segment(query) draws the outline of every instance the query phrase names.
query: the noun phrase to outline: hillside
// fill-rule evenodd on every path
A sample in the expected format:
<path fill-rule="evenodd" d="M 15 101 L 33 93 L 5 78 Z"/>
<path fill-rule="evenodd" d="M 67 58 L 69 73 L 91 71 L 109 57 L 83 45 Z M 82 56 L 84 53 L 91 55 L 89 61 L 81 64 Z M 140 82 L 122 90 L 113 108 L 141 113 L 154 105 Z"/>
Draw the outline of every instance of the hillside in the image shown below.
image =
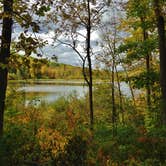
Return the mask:
<path fill-rule="evenodd" d="M 66 64 L 58 63 L 59 62 L 50 61 L 46 59 L 39 59 L 31 57 L 25 57 L 18 55 L 13 55 L 11 59 L 10 58 L 9 73 L 9 79 L 12 80 L 31 79 L 83 79 L 82 68 L 78 66 L 74 66 Z M 93 73 L 94 79 L 97 78 L 101 79 L 104 78 L 104 71 L 102 71 L 94 70 Z"/>

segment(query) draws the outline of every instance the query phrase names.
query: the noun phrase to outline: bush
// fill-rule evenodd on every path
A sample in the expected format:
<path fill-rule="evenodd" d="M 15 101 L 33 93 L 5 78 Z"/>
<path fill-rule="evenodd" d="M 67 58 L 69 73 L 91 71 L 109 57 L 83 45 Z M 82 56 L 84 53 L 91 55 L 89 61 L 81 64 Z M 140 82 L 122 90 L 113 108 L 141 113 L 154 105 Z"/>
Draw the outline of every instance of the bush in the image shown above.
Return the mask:
<path fill-rule="evenodd" d="M 58 166 L 86 166 L 87 150 L 87 144 L 85 140 L 83 140 L 81 136 L 77 136 L 77 135 L 73 137 L 68 141 L 68 143 L 65 147 L 64 152 L 59 153 L 59 154 L 56 159 L 55 161 L 55 165 Z"/>
<path fill-rule="evenodd" d="M 10 126 L 9 130 L 6 131 L 0 141 L 0 164 L 1 166 L 16 165 L 21 166 L 24 161 L 27 160 L 31 160 L 35 159 L 36 160 L 40 154 L 40 151 L 37 143 L 35 140 L 31 131 L 26 129 L 23 125 L 21 126 L 13 124 L 14 125 Z"/>

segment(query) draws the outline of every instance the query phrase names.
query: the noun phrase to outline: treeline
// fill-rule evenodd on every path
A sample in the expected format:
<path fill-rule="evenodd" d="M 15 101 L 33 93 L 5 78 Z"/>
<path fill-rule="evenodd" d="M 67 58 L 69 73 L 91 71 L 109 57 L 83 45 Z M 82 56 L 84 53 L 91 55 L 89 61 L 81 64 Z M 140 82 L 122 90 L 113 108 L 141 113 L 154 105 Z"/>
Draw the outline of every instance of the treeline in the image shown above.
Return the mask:
<path fill-rule="evenodd" d="M 9 79 L 11 80 L 30 79 L 83 79 L 82 69 L 81 67 L 64 64 L 49 60 L 45 58 L 40 59 L 31 57 L 16 55 L 12 55 L 11 59 L 10 57 L 9 72 Z M 104 77 L 104 72 L 106 75 L 106 72 L 105 71 L 93 70 L 94 78 L 98 78 L 103 79 Z"/>

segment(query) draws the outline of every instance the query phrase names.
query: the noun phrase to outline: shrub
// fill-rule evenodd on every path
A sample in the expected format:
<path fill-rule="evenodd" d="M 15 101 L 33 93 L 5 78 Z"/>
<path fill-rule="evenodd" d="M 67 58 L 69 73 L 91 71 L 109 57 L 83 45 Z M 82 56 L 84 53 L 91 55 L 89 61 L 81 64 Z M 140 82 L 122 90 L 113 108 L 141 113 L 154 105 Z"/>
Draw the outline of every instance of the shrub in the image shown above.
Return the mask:
<path fill-rule="evenodd" d="M 86 166 L 87 150 L 87 144 L 85 140 L 80 136 L 79 136 L 75 135 L 77 136 L 72 137 L 68 142 L 65 147 L 64 152 L 60 152 L 55 161 L 55 165 L 58 166 L 79 166 L 77 165 L 82 166 Z"/>

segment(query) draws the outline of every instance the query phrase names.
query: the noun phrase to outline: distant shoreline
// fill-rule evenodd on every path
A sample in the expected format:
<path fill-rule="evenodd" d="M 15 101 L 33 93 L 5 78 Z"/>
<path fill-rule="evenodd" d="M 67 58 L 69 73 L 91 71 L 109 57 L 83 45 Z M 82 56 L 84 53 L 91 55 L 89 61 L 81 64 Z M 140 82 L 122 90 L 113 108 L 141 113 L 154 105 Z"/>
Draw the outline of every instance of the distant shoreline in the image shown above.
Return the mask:
<path fill-rule="evenodd" d="M 82 85 L 87 86 L 87 83 L 82 79 L 66 79 L 68 80 L 62 79 L 27 79 L 25 80 L 9 80 L 8 83 L 11 84 L 47 84 L 62 85 Z M 108 81 L 100 80 L 94 80 L 94 84 L 108 83 Z"/>

